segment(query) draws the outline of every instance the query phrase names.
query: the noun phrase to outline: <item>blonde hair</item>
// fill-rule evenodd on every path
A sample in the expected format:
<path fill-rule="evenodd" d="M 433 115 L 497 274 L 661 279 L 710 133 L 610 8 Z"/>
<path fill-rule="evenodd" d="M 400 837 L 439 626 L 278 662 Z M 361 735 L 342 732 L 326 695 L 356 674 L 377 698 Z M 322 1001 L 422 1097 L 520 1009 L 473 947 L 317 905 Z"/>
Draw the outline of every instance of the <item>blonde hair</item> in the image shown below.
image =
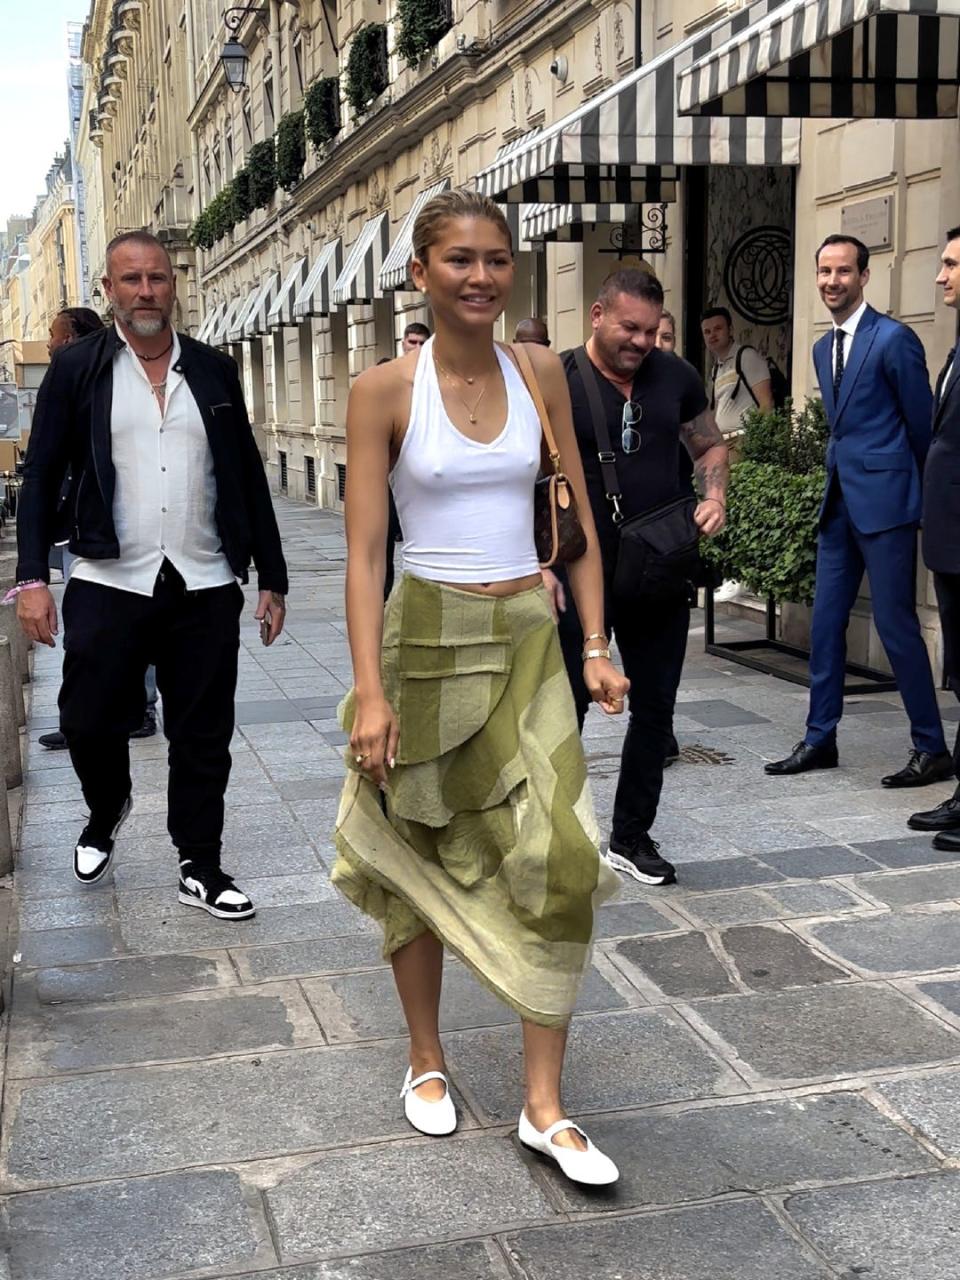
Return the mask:
<path fill-rule="evenodd" d="M 458 218 L 483 218 L 493 223 L 504 237 L 512 255 L 513 251 L 512 237 L 508 223 L 500 206 L 486 196 L 463 188 L 455 188 L 432 197 L 423 207 L 415 221 L 412 238 L 414 258 L 426 265 L 429 248 L 439 240 L 445 222 Z"/>

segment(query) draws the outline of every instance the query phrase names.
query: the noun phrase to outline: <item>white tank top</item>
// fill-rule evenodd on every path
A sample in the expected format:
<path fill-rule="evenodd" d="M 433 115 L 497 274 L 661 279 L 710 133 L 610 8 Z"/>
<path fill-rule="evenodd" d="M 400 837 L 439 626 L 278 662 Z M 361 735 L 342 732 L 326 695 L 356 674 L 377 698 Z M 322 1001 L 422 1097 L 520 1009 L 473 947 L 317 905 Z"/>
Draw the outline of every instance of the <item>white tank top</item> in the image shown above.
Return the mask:
<path fill-rule="evenodd" d="M 433 337 L 421 347 L 415 374 L 409 423 L 390 481 L 403 533 L 403 570 L 429 580 L 467 583 L 505 581 L 539 572 L 533 536 L 534 485 L 539 470 L 541 429 L 535 405 L 513 362 L 497 347 L 497 356 L 504 379 L 508 409 L 505 425 L 497 438 L 487 445 L 472 440 L 455 428 L 444 407 L 433 356 Z"/>

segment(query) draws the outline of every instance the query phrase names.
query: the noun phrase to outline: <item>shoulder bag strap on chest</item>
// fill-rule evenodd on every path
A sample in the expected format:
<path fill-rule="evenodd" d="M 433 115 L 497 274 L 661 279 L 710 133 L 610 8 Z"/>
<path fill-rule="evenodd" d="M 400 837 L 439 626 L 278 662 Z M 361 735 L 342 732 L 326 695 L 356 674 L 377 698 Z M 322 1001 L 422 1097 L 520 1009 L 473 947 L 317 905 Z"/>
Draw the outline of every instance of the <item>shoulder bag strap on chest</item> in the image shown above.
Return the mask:
<path fill-rule="evenodd" d="M 559 473 L 561 469 L 559 452 L 540 387 L 529 356 L 522 343 L 510 344 L 510 349 L 516 359 L 521 375 L 534 403 L 540 422 L 542 434 L 542 440 L 548 458 L 554 472 Z"/>
<path fill-rule="evenodd" d="M 606 496 L 613 506 L 615 523 L 619 523 L 624 517 L 619 503 L 622 495 L 615 464 L 615 459 L 604 410 L 593 366 L 586 352 L 585 346 L 581 345 L 574 350 L 574 358 L 585 390 L 598 448 L 598 454 Z"/>

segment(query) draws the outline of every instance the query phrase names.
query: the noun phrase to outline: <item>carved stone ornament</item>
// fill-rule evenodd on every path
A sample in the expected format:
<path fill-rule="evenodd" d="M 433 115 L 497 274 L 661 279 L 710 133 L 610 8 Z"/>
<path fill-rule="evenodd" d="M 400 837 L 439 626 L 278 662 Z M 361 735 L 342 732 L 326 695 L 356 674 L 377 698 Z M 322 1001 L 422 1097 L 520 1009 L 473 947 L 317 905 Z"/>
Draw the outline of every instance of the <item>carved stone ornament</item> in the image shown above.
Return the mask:
<path fill-rule="evenodd" d="M 532 79 L 529 71 L 527 71 L 524 78 L 525 109 L 527 116 L 532 115 L 534 110 L 534 100 Z"/>
<path fill-rule="evenodd" d="M 370 179 L 368 190 L 368 203 L 371 211 L 378 212 L 385 207 L 389 200 L 389 193 L 385 183 L 381 185 L 379 173 L 375 170 Z"/>
<path fill-rule="evenodd" d="M 429 151 L 425 152 L 422 163 L 422 172 L 425 179 L 435 180 L 440 178 L 443 169 L 451 155 L 451 145 L 448 139 L 443 145 L 437 132 L 433 132 L 430 140 Z"/>
<path fill-rule="evenodd" d="M 345 203 L 343 199 L 335 204 L 328 206 L 326 212 L 326 238 L 330 239 L 343 233 L 345 222 L 344 218 L 345 210 Z"/>
<path fill-rule="evenodd" d="M 513 125 L 517 125 L 517 107 L 515 86 L 511 85 L 510 96 L 510 111 L 511 121 Z"/>
<path fill-rule="evenodd" d="M 624 59 L 626 47 L 624 23 L 622 12 L 619 8 L 614 11 L 614 45 L 616 57 L 618 61 Z"/>
<path fill-rule="evenodd" d="M 602 37 L 599 24 L 594 34 L 594 52 L 596 71 L 601 74 L 603 70 L 602 45 Z"/>

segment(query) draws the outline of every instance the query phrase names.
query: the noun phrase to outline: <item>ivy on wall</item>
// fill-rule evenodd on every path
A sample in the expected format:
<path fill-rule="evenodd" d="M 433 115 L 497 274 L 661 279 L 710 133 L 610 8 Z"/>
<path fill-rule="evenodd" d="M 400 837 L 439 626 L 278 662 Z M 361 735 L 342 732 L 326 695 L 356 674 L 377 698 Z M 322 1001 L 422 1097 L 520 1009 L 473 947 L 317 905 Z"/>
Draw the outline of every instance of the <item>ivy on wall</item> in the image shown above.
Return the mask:
<path fill-rule="evenodd" d="M 410 66 L 414 66 L 433 48 L 452 26 L 450 0 L 397 0 L 396 11 L 397 34 L 396 39 L 396 51 Z"/>
<path fill-rule="evenodd" d="M 308 89 L 305 96 L 306 133 L 315 149 L 319 150 L 323 145 L 333 139 L 341 128 L 339 76 L 319 78 Z"/>
<path fill-rule="evenodd" d="M 344 95 L 355 117 L 361 115 L 378 95 L 385 90 L 388 84 L 387 53 L 387 28 L 385 23 L 361 25 L 353 36 L 344 75 Z"/>
<path fill-rule="evenodd" d="M 305 115 L 303 109 L 284 115 L 280 120 L 276 135 L 276 165 L 278 185 L 284 190 L 290 192 L 297 184 L 301 178 L 306 159 Z"/>

